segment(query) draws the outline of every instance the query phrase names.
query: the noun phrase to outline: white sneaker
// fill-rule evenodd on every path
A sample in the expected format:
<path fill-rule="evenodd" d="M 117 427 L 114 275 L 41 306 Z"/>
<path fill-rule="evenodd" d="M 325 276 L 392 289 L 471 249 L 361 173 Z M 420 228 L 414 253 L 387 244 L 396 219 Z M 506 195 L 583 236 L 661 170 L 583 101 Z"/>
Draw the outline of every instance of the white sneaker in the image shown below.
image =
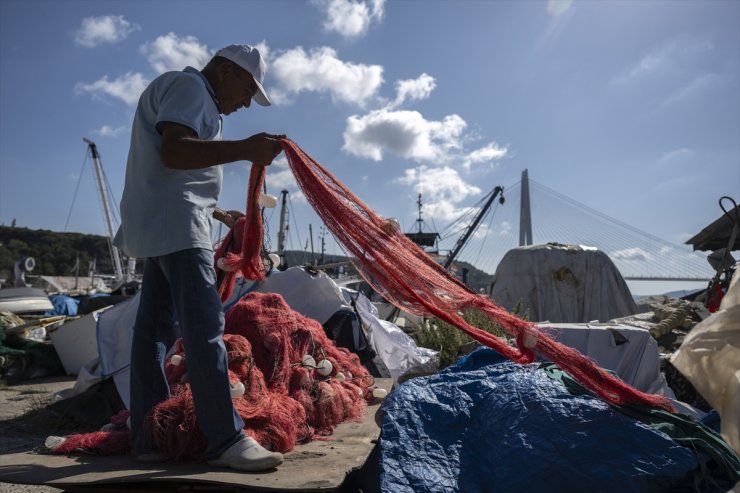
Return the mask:
<path fill-rule="evenodd" d="M 229 467 L 237 470 L 251 472 L 263 471 L 274 468 L 283 463 L 283 455 L 278 452 L 271 452 L 263 447 L 251 437 L 246 436 L 230 447 L 217 459 L 208 461 L 209 465 L 224 467 Z"/>

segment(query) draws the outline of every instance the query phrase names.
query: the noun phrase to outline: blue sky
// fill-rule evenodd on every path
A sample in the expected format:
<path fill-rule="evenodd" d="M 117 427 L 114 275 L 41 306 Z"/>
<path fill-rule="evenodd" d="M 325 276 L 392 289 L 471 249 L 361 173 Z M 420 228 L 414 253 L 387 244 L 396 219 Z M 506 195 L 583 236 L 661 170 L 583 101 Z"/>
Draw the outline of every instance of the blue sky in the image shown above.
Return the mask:
<path fill-rule="evenodd" d="M 716 202 L 724 194 L 740 200 L 740 1 L 367 1 L 131 2 L 4 1 L 0 2 L 0 223 L 62 231 L 72 210 L 67 230 L 103 234 L 105 230 L 90 167 L 83 169 L 86 150 L 82 137 L 96 141 L 114 195 L 120 200 L 133 113 L 139 92 L 159 73 L 192 65 L 200 69 L 217 49 L 231 43 L 259 44 L 268 55 L 268 71 L 265 84 L 275 106 L 251 108 L 225 118 L 224 138 L 242 138 L 261 131 L 287 134 L 381 214 L 398 217 L 405 231 L 414 225 L 417 192 L 424 194 L 424 215 L 439 229 L 497 185 L 514 185 L 525 167 L 533 180 L 599 211 L 671 243 L 681 243 L 722 214 Z M 276 196 L 283 187 L 290 190 L 296 232 L 305 245 L 309 225 L 320 228 L 281 158 L 268 172 L 268 189 Z M 226 165 L 221 205 L 243 210 L 248 172 L 245 163 Z M 73 196 L 82 170 L 80 187 L 72 208 Z"/>

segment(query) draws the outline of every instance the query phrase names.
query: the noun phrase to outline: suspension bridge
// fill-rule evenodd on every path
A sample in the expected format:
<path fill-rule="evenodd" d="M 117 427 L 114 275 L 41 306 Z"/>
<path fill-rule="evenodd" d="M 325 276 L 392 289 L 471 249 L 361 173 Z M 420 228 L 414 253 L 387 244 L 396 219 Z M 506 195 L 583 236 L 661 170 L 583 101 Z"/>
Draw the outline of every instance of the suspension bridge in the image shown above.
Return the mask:
<path fill-rule="evenodd" d="M 483 215 L 476 231 L 458 254 L 457 259 L 465 261 L 486 272 L 493 273 L 504 254 L 509 250 L 518 246 L 549 243 L 576 244 L 595 247 L 609 255 L 625 279 L 637 281 L 707 281 L 714 275 L 704 253 L 692 251 L 690 247 L 671 243 L 598 211 L 527 177 L 526 169 L 520 181 L 505 189 L 506 200 L 504 205 L 497 201 Z M 489 198 L 490 194 L 484 197 L 464 214 L 440 231 L 439 248 L 441 252 L 450 251 Z"/>
<path fill-rule="evenodd" d="M 442 259 L 450 252 L 458 250 L 455 260 L 464 261 L 489 274 L 495 273 L 497 265 L 509 250 L 518 246 L 549 243 L 574 244 L 598 248 L 609 256 L 626 281 L 662 281 L 666 284 L 703 283 L 709 281 L 714 274 L 704 252 L 695 252 L 687 245 L 674 244 L 599 211 L 529 178 L 525 169 L 520 181 L 504 188 L 505 202 L 494 200 L 495 188 L 460 216 L 438 231 L 419 219 L 413 231 L 406 232 L 417 242 L 439 252 Z M 319 233 L 319 242 L 314 249 L 312 236 L 301 235 L 301 228 L 292 222 L 295 215 L 291 201 L 288 196 L 288 217 L 287 246 L 289 250 L 306 252 L 302 263 L 316 263 L 322 255 L 324 239 L 328 232 L 322 227 Z M 478 225 L 460 248 L 459 243 L 474 222 Z M 487 202 L 491 202 L 491 207 L 483 207 Z M 267 217 L 266 227 L 272 220 Z"/>

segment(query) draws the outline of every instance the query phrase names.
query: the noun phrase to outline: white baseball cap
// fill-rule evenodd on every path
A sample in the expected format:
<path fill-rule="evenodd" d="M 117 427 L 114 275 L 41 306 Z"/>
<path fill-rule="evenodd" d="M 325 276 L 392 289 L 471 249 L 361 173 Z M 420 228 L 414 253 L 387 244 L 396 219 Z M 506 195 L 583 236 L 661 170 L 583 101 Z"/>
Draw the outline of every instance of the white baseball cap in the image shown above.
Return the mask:
<path fill-rule="evenodd" d="M 253 95 L 253 100 L 262 106 L 270 106 L 271 104 L 262 84 L 266 70 L 266 64 L 257 48 L 249 45 L 240 45 L 234 44 L 223 48 L 216 52 L 215 56 L 226 58 L 237 64 L 252 75 L 259 90 Z"/>

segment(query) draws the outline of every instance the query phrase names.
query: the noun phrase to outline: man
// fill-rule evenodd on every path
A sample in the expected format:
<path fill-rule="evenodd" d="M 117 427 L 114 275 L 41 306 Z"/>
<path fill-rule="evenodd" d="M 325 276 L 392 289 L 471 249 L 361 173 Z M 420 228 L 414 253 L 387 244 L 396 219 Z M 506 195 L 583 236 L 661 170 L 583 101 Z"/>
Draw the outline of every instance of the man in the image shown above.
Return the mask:
<path fill-rule="evenodd" d="M 247 471 L 268 470 L 282 463 L 283 455 L 265 449 L 242 431 L 243 423 L 232 404 L 225 347 L 223 342 L 224 316 L 216 286 L 211 239 L 211 219 L 221 188 L 222 164 L 242 160 L 251 161 L 253 166 L 267 166 L 281 151 L 280 136 L 261 133 L 242 140 L 221 141 L 221 117 L 250 106 L 252 100 L 263 106 L 269 106 L 270 102 L 262 85 L 266 65 L 257 48 L 246 45 L 231 45 L 219 51 L 201 72 L 189 66 L 180 72 L 168 72 L 155 79 L 141 95 L 134 119 L 121 208 L 121 225 L 113 242 L 131 256 L 146 259 L 139 307 L 134 327 L 131 356 L 131 424 L 132 452 L 138 461 L 151 462 L 166 459 L 154 446 L 146 417 L 154 406 L 169 397 L 169 388 L 163 371 L 166 352 L 175 341 L 175 318 L 184 343 L 189 378 L 199 426 L 208 441 L 205 457 L 209 464 Z"/>

